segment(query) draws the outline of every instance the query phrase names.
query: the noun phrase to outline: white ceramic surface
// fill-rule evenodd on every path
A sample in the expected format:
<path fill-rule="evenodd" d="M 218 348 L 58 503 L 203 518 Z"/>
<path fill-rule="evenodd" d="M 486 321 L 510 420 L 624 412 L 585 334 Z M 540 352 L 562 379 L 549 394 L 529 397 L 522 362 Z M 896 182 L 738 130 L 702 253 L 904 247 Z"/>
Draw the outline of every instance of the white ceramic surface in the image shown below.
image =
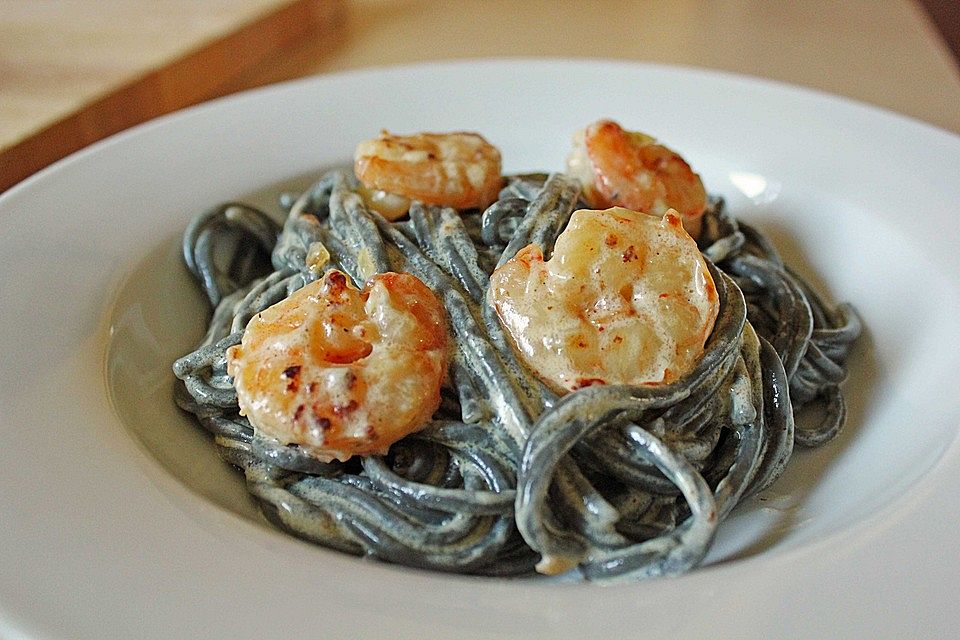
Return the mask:
<path fill-rule="evenodd" d="M 955 377 L 960 368 L 960 261 L 955 213 L 960 200 L 960 138 L 911 120 L 831 96 L 746 78 L 688 69 L 588 61 L 501 60 L 396 68 L 309 79 L 228 98 L 154 121 L 74 155 L 0 196 L 0 638 L 463 637 L 467 638 L 678 637 L 857 637 L 952 636 L 960 623 L 953 586 L 960 575 L 956 498 L 960 493 L 960 400 Z M 794 459 L 784 477 L 764 495 L 740 507 L 723 527 L 706 566 L 686 576 L 618 587 L 466 578 L 403 569 L 342 556 L 298 541 L 263 524 L 236 474 L 214 456 L 210 443 L 170 401 L 169 361 L 192 346 L 203 329 L 204 308 L 176 259 L 176 238 L 196 211 L 350 159 L 355 142 L 379 131 L 478 129 L 502 149 L 507 170 L 560 169 L 572 131 L 603 115 L 655 134 L 683 153 L 713 192 L 726 196 L 733 212 L 771 234 L 792 263 L 833 298 L 852 301 L 863 315 L 867 331 L 851 362 L 849 426 L 839 440 Z"/>

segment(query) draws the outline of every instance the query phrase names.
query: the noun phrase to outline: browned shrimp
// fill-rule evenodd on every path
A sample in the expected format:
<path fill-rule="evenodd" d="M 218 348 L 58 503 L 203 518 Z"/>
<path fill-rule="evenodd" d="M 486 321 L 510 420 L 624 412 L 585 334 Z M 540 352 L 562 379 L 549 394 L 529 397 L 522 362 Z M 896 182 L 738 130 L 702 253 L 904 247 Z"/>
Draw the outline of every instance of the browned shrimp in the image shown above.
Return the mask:
<path fill-rule="evenodd" d="M 466 132 L 440 133 L 421 133 L 409 136 L 399 136 L 383 131 L 378 138 L 361 142 L 355 152 L 355 172 L 364 189 L 367 204 L 391 220 L 401 217 L 409 209 L 409 200 L 417 200 L 426 204 L 449 206 L 459 209 L 483 208 L 495 201 L 502 184 L 500 151 L 478 134 Z"/>
<path fill-rule="evenodd" d="M 698 360 L 718 314 L 719 302 L 714 282 L 695 243 L 684 230 L 678 214 L 671 209 L 662 217 L 615 208 L 603 211 L 581 210 L 574 212 L 564 232 L 558 237 L 551 260 L 545 262 L 539 245 L 528 245 L 492 274 L 488 295 L 522 359 L 553 389 L 561 393 L 596 384 L 657 384 L 670 382 L 689 372 Z"/>
<path fill-rule="evenodd" d="M 298 444 L 319 460 L 346 459 L 354 455 L 383 454 L 395 441 L 424 426 L 440 404 L 440 386 L 446 374 L 448 356 L 445 311 L 434 293 L 411 274 L 386 273 L 373 276 L 361 291 L 351 285 L 341 271 L 331 270 L 321 279 L 302 288 L 284 300 L 256 315 L 247 326 L 240 344 L 227 350 L 228 372 L 234 378 L 241 414 L 246 415 L 259 433 L 285 444 Z"/>
<path fill-rule="evenodd" d="M 610 120 L 599 120 L 576 134 L 573 148 L 567 162 L 569 172 L 581 182 L 585 199 L 590 206 L 599 209 L 617 206 L 662 216 L 670 208 L 679 211 L 685 229 L 695 239 L 699 234 L 702 216 L 707 206 L 706 192 L 700 178 L 678 154 L 643 133 L 626 131 L 618 124 Z"/>

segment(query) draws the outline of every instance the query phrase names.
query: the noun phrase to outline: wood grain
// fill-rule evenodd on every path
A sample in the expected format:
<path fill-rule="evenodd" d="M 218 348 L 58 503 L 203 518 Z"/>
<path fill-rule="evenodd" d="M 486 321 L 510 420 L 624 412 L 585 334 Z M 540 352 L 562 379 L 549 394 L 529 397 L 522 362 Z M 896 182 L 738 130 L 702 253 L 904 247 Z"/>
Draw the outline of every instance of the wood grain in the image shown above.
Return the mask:
<path fill-rule="evenodd" d="M 231 92 L 237 88 L 237 81 L 266 60 L 304 38 L 320 38 L 335 31 L 342 21 L 343 7 L 339 0 L 286 0 L 282 2 L 225 3 L 221 8 L 235 11 L 199 27 L 191 37 L 181 37 L 177 42 L 160 47 L 154 42 L 144 42 L 138 47 L 135 40 L 125 45 L 132 60 L 114 60 L 113 68 L 100 71 L 101 84 L 87 88 L 87 102 L 77 105 L 65 104 L 63 115 L 56 114 L 48 123 L 42 120 L 43 114 L 34 117 L 42 122 L 36 131 L 23 133 L 25 125 L 12 132 L 6 131 L 7 140 L 0 141 L 0 192 L 49 164 L 96 141 L 157 116 Z M 151 32 L 145 26 L 124 24 L 116 27 L 115 32 L 126 34 L 139 28 L 141 33 Z M 184 16 L 169 15 L 171 2 L 166 2 L 171 26 L 190 23 Z M 14 75 L 9 60 L 0 64 L 0 77 Z M 54 77 L 70 83 L 70 72 L 60 69 Z M 197 3 L 193 11 L 210 10 L 213 3 Z M 152 31 L 161 37 L 165 29 L 161 19 Z M 103 37 L 111 37 L 108 28 L 97 26 Z M 87 42 L 85 52 L 96 48 L 96 42 Z M 84 96 L 81 86 L 71 96 Z M 111 61 L 99 60 L 101 69 Z M 116 45 L 107 49 L 116 52 L 122 48 Z M 45 54 L 39 49 L 34 62 Z M 83 69 L 78 68 L 74 75 L 80 76 Z M 180 3 L 185 12 L 191 8 Z M 27 28 L 25 38 L 33 35 Z"/>
<path fill-rule="evenodd" d="M 804 86 L 874 104 L 960 134 L 960 69 L 948 46 L 956 29 L 956 0 L 808 0 L 780 3 L 763 0 L 673 0 L 669 2 L 606 0 L 579 2 L 569 0 L 191 0 L 0 0 L 0 191 L 55 160 L 105 136 L 152 117 L 206 99 L 273 82 L 315 74 L 392 64 L 481 57 L 584 57 L 675 64 L 741 73 Z"/>

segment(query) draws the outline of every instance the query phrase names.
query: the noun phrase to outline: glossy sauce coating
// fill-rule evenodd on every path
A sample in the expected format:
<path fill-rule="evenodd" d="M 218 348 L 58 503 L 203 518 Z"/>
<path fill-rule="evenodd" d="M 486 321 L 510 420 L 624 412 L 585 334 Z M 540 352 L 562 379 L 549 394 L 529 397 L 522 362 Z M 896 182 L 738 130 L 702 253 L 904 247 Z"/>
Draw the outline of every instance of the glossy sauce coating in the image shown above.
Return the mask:
<path fill-rule="evenodd" d="M 434 293 L 411 274 L 384 273 L 373 276 L 361 291 L 351 285 L 343 272 L 330 269 L 324 277 L 300 289 L 286 299 L 256 315 L 247 326 L 240 344 L 227 350 L 228 371 L 234 378 L 241 414 L 247 416 L 259 433 L 285 444 L 297 444 L 319 460 L 346 459 L 354 455 L 384 454 L 392 443 L 423 426 L 440 404 L 440 386 L 446 374 L 448 353 L 445 311 Z"/>
<path fill-rule="evenodd" d="M 707 206 L 707 195 L 701 180 L 681 156 L 646 134 L 626 130 L 612 120 L 599 120 L 575 135 L 573 148 L 567 160 L 568 172 L 581 182 L 584 198 L 591 207 L 599 209 L 617 206 L 662 216 L 669 209 L 677 210 L 688 233 L 695 238 L 700 234 L 701 218 Z"/>
<path fill-rule="evenodd" d="M 391 220 L 401 217 L 408 209 L 410 199 L 432 205 L 450 206 L 459 209 L 484 208 L 496 200 L 502 182 L 500 151 L 478 134 L 469 132 L 435 133 L 422 133 L 406 136 L 397 136 L 384 131 L 378 137 L 362 142 L 356 147 L 354 171 L 363 188 L 362 193 L 367 205 Z"/>
<path fill-rule="evenodd" d="M 544 261 L 540 246 L 530 244 L 492 274 L 488 296 L 521 357 L 552 388 L 561 393 L 596 384 L 655 384 L 671 382 L 689 371 L 699 359 L 718 313 L 719 303 L 713 280 L 695 243 L 683 229 L 678 213 L 669 210 L 662 218 L 621 208 L 605 210 L 581 210 L 574 212 L 564 232 L 559 236 L 551 260 Z"/>

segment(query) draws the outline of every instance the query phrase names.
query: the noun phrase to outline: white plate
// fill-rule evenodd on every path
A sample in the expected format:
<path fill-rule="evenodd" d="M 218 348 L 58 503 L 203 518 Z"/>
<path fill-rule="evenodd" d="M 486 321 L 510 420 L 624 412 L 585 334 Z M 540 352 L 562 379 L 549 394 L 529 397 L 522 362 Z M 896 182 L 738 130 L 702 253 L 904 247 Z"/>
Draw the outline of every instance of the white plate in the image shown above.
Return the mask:
<path fill-rule="evenodd" d="M 960 622 L 954 586 L 960 574 L 956 501 L 960 491 L 960 399 L 956 382 L 960 364 L 960 262 L 955 210 L 960 202 L 960 138 L 908 119 L 814 92 L 711 72 L 631 64 L 524 60 L 457 63 L 376 70 L 309 79 L 228 98 L 148 123 L 68 158 L 0 196 L 0 636 L 69 638 L 186 637 L 582 637 L 586 636 L 769 637 L 950 635 Z M 726 522 L 707 566 L 682 577 L 620 587 L 467 578 L 403 569 L 344 556 L 303 543 L 262 524 L 235 473 L 216 459 L 209 441 L 171 403 L 169 360 L 192 347 L 202 330 L 203 310 L 176 257 L 176 239 L 192 215 L 216 203 L 348 160 L 357 141 L 386 128 L 398 131 L 478 129 L 502 149 L 507 170 L 560 169 L 572 131 L 603 115 L 655 134 L 685 154 L 713 192 L 725 195 L 735 213 L 773 234 L 790 260 L 835 298 L 853 301 L 867 324 L 847 389 L 852 414 L 845 434 L 827 447 L 798 455 L 781 481 Z"/>

